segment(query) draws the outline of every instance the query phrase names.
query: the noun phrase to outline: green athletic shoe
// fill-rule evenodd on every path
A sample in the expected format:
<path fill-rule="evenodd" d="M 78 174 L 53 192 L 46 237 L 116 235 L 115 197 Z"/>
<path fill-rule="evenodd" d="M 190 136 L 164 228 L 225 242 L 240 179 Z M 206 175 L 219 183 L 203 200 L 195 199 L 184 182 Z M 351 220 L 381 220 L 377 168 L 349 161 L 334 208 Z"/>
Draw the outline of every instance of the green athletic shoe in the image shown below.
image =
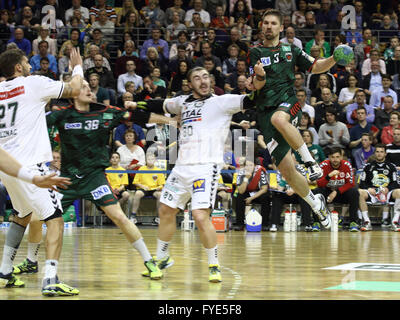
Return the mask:
<path fill-rule="evenodd" d="M 46 279 L 45 282 L 47 281 L 48 284 L 44 284 L 42 288 L 42 295 L 50 297 L 59 296 L 70 296 L 77 295 L 79 294 L 79 290 L 59 281 L 57 276 L 54 282 L 49 279 Z"/>
<path fill-rule="evenodd" d="M 350 224 L 349 231 L 352 232 L 358 232 L 360 231 L 359 228 L 358 224 L 354 222 L 351 222 Z"/>
<path fill-rule="evenodd" d="M 26 286 L 24 285 L 26 284 L 17 277 L 14 274 L 10 273 L 6 275 L 3 275 L 1 272 L 0 274 L 0 287 L 9 288 L 18 288 Z"/>
<path fill-rule="evenodd" d="M 157 262 L 153 259 L 150 260 L 145 262 L 144 264 L 146 267 L 149 273 L 150 279 L 153 280 L 158 280 L 162 278 L 163 276 L 163 275 L 160 269 L 157 264 Z"/>
<path fill-rule="evenodd" d="M 154 255 L 153 259 L 157 264 L 158 268 L 161 270 L 171 267 L 174 263 L 174 260 L 168 256 L 163 259 L 159 260 L 158 261 Z M 142 276 L 147 277 L 149 277 L 149 270 L 146 270 L 142 272 Z"/>
<path fill-rule="evenodd" d="M 220 270 L 220 266 L 218 265 L 209 265 L 209 282 L 216 283 L 218 283 L 222 281 Z"/>
<path fill-rule="evenodd" d="M 25 259 L 24 261 L 17 265 L 13 267 L 13 274 L 18 274 L 27 273 L 29 274 L 38 272 L 38 263 L 36 262 L 31 262 L 29 259 Z"/>

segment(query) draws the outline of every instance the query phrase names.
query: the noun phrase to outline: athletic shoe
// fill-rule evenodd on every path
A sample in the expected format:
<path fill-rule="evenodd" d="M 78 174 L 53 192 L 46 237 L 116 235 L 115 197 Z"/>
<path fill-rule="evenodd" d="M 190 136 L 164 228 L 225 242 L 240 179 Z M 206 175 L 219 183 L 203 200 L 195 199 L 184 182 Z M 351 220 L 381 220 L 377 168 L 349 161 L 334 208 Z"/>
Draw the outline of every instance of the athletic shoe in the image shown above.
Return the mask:
<path fill-rule="evenodd" d="M 389 221 L 389 219 L 384 219 L 383 221 L 382 219 L 381 226 L 383 228 L 387 228 L 391 227 L 391 225 Z"/>
<path fill-rule="evenodd" d="M 338 229 L 342 229 L 343 227 L 343 217 L 339 216 L 338 225 Z"/>
<path fill-rule="evenodd" d="M 320 232 L 320 224 L 319 222 L 315 222 L 312 226 L 312 232 Z"/>
<path fill-rule="evenodd" d="M 359 227 L 357 223 L 353 222 L 350 223 L 349 231 L 352 232 L 359 232 Z"/>
<path fill-rule="evenodd" d="M 363 231 L 370 231 L 372 230 L 372 226 L 370 221 L 365 221 L 361 227 L 360 230 Z"/>
<path fill-rule="evenodd" d="M 143 263 L 146 267 L 149 273 L 150 279 L 153 280 L 158 280 L 162 278 L 163 276 L 163 275 L 160 269 L 157 265 L 156 261 L 153 259 L 150 260 Z"/>
<path fill-rule="evenodd" d="M 168 256 L 158 261 L 154 255 L 153 259 L 157 264 L 158 268 L 161 270 L 171 267 L 174 263 L 174 260 Z M 146 270 L 142 272 L 142 276 L 147 277 L 149 277 L 149 270 Z"/>
<path fill-rule="evenodd" d="M 13 267 L 13 274 L 17 274 L 28 273 L 26 274 L 37 273 L 38 271 L 38 264 L 37 262 L 33 262 L 26 258 L 24 261 L 17 265 Z"/>
<path fill-rule="evenodd" d="M 306 225 L 304 229 L 306 233 L 307 232 L 312 232 L 313 231 L 313 227 L 310 225 Z"/>
<path fill-rule="evenodd" d="M 331 214 L 326 204 L 325 197 L 321 194 L 317 194 L 316 197 L 318 197 L 320 200 L 321 206 L 319 210 L 313 212 L 315 212 L 315 213 L 318 217 L 323 227 L 330 230 L 331 224 Z"/>
<path fill-rule="evenodd" d="M 136 214 L 131 214 L 129 219 L 132 223 L 136 224 L 137 222 Z"/>
<path fill-rule="evenodd" d="M 3 275 L 1 272 L 0 274 L 0 287 L 9 288 L 18 288 L 26 286 L 24 285 L 26 284 L 17 277 L 14 274 L 10 273 L 6 275 Z"/>
<path fill-rule="evenodd" d="M 391 225 L 391 229 L 395 232 L 399 232 L 400 230 L 400 226 L 398 222 L 397 221 L 393 221 Z"/>
<path fill-rule="evenodd" d="M 56 275 L 55 279 L 44 279 L 43 284 L 42 291 L 42 295 L 50 297 L 57 296 L 70 296 L 77 295 L 79 294 L 79 290 L 59 281 L 57 276 Z"/>
<path fill-rule="evenodd" d="M 305 163 L 305 166 L 308 170 L 309 176 L 309 180 L 311 181 L 315 181 L 322 177 L 323 176 L 323 172 L 318 163 L 310 161 Z"/>
<path fill-rule="evenodd" d="M 218 265 L 211 265 L 210 263 L 209 268 L 209 282 L 216 283 L 218 283 L 222 281 L 220 270 L 220 266 Z"/>
<path fill-rule="evenodd" d="M 269 229 L 270 232 L 276 232 L 277 231 L 277 227 L 276 224 L 272 224 L 270 228 Z"/>

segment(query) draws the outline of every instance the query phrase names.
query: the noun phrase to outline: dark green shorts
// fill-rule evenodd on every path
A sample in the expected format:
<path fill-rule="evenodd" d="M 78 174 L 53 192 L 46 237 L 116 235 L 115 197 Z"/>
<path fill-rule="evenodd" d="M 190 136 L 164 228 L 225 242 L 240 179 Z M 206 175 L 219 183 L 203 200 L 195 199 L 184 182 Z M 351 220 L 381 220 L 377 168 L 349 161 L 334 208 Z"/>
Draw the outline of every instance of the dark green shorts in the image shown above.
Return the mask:
<path fill-rule="evenodd" d="M 61 201 L 63 209 L 67 209 L 76 199 L 83 199 L 88 200 L 94 203 L 97 207 L 101 207 L 119 203 L 118 200 L 114 194 L 110 185 L 105 175 L 104 171 L 97 170 L 89 174 L 79 178 L 75 176 L 68 176 L 71 180 L 72 184 L 68 186 L 68 189 L 60 191 L 63 196 Z"/>
<path fill-rule="evenodd" d="M 261 132 L 264 136 L 264 140 L 267 145 L 268 150 L 271 156 L 273 156 L 276 162 L 276 165 L 279 165 L 288 152 L 290 151 L 291 147 L 277 129 L 272 125 L 271 120 L 272 115 L 277 111 L 284 111 L 290 115 L 290 122 L 296 127 L 300 124 L 301 114 L 302 114 L 301 107 L 298 102 L 296 97 L 290 101 L 281 104 L 275 108 L 266 108 L 262 110 L 259 107 L 257 110 L 257 121 L 259 125 Z"/>

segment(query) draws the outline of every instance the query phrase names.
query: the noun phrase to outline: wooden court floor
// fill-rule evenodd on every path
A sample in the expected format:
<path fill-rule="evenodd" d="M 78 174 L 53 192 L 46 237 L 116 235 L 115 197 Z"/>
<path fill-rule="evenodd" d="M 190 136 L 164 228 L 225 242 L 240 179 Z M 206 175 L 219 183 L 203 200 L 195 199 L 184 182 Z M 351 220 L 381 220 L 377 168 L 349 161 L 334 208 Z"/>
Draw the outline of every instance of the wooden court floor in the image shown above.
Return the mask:
<path fill-rule="evenodd" d="M 262 300 L 395 300 L 400 298 L 400 240 L 400 233 L 378 230 L 365 233 L 352 233 L 345 231 L 334 233 L 327 231 L 316 233 L 297 232 L 287 233 L 280 231 L 276 233 L 267 232 L 253 233 L 231 231 L 218 234 L 219 253 L 223 282 L 219 284 L 208 283 L 207 257 L 200 243 L 198 232 L 177 230 L 170 251 L 175 261 L 175 265 L 166 271 L 163 279 L 159 281 L 152 281 L 141 276 L 144 266 L 139 254 L 131 247 L 117 228 L 108 226 L 97 228 L 78 228 L 66 229 L 62 256 L 59 267 L 59 279 L 80 289 L 80 296 L 56 299 L 89 300 Z M 21 279 L 27 283 L 25 288 L 0 290 L 0 300 L 34 300 L 50 299 L 41 296 L 42 269 L 35 275 L 22 275 Z M 349 263 L 384 264 L 399 264 L 398 269 L 386 271 L 355 271 L 331 270 L 323 269 Z M 142 227 L 140 229 L 151 252 L 156 253 L 156 227 Z M 15 260 L 17 264 L 26 256 L 27 244 L 25 236 Z M 7 229 L 1 229 L 0 234 L 0 246 L 2 250 Z M 44 261 L 44 248 L 42 247 L 39 256 L 40 268 Z"/>

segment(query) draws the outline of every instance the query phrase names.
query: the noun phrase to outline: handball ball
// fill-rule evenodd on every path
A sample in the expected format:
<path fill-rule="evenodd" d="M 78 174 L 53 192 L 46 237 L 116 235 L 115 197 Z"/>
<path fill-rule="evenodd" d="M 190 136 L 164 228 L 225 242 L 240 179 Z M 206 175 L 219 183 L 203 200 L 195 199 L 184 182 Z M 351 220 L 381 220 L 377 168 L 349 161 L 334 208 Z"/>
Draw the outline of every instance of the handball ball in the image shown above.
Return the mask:
<path fill-rule="evenodd" d="M 340 45 L 336 47 L 333 54 L 334 58 L 335 61 L 340 65 L 345 66 L 350 63 L 351 59 L 352 61 L 354 57 L 354 54 L 352 48 L 347 45 Z"/>

